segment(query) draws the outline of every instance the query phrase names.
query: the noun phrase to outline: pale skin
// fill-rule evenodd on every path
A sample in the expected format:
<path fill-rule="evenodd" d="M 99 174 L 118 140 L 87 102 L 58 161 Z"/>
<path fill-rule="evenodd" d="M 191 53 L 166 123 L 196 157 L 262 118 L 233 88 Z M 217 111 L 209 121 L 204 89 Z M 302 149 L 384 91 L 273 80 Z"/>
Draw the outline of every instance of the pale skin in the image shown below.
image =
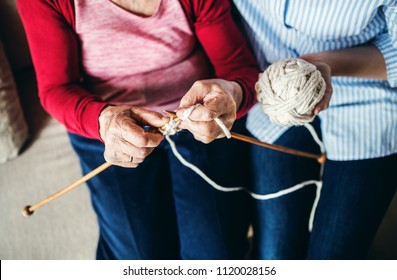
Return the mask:
<path fill-rule="evenodd" d="M 107 162 L 124 167 L 136 167 L 161 143 L 163 137 L 160 133 L 145 132 L 143 126 L 148 125 L 154 127 L 160 127 L 167 123 L 169 119 L 156 112 L 130 106 L 107 106 L 101 113 L 99 118 L 100 134 L 105 144 L 105 151 L 104 155 Z M 188 120 L 181 123 L 180 128 L 189 130 L 199 142 L 209 143 L 215 139 L 225 137 L 221 129 L 213 120 L 217 117 L 221 119 L 230 130 L 236 118 L 236 113 L 241 103 L 243 94 L 240 85 L 235 82 L 218 79 L 211 79 L 196 82 L 181 100 L 177 115 L 181 116 L 186 108 L 201 103 L 192 113 Z M 383 56 L 379 50 L 373 46 L 358 47 L 303 55 L 301 58 L 313 64 L 318 68 L 327 84 L 325 96 L 315 109 L 315 115 L 328 108 L 332 92 L 331 76 L 347 76 L 383 80 L 387 78 L 386 68 Z M 131 12 L 144 17 L 149 17 L 156 12 L 161 0 L 111 0 L 117 5 Z"/>
<path fill-rule="evenodd" d="M 157 112 L 146 110 L 142 108 L 130 106 L 107 106 L 102 111 L 99 117 L 100 135 L 105 145 L 105 149 L 104 156 L 106 161 L 112 164 L 124 167 L 136 167 L 160 144 L 163 138 L 161 134 L 144 130 L 143 126 L 150 126 L 156 128 L 161 127 L 167 123 L 170 119 Z M 236 118 L 236 113 L 242 101 L 242 89 L 238 83 L 221 79 L 210 79 L 195 82 L 190 89 L 181 100 L 179 108 L 176 113 L 180 116 L 185 109 L 196 104 L 202 104 L 194 110 L 190 116 L 190 121 L 185 121 L 181 123 L 180 128 L 189 130 L 197 140 L 207 143 L 224 136 L 219 126 L 214 122 L 214 118 L 219 117 L 230 130 Z M 137 15 L 145 17 L 149 17 L 157 11 L 161 0 L 140 0 L 136 1 L 126 0 L 111 0 L 117 5 Z"/>
<path fill-rule="evenodd" d="M 362 46 L 358 47 L 302 55 L 301 58 L 315 65 L 322 75 L 327 85 L 325 96 L 316 107 L 314 111 L 316 115 L 320 112 L 328 108 L 332 93 L 332 87 L 331 76 L 344 76 L 355 77 L 379 80 L 387 80 L 387 74 L 385 62 L 382 54 L 376 46 Z M 229 81 L 230 89 L 226 84 L 218 83 L 226 90 L 222 95 L 220 91 L 207 85 L 205 80 L 198 89 L 192 88 L 181 101 L 180 107 L 185 108 L 189 107 L 198 103 L 202 103 L 203 105 L 194 110 L 190 118 L 191 122 L 183 122 L 180 127 L 187 129 L 194 134 L 196 139 L 205 143 L 209 143 L 215 139 L 224 136 L 218 126 L 213 120 L 215 117 L 219 117 L 226 124 L 229 130 L 235 119 L 235 115 L 231 112 L 237 109 L 241 101 L 242 94 L 241 89 L 236 83 L 232 86 Z M 215 91 L 217 98 L 222 98 L 217 102 L 211 99 Z M 222 103 L 234 98 L 235 107 L 232 101 L 229 103 Z M 184 110 L 180 108 L 177 112 L 179 117 Z M 229 104 L 233 107 L 226 108 L 225 104 Z"/>
<path fill-rule="evenodd" d="M 327 85 L 326 93 L 324 97 L 315 108 L 314 113 L 316 115 L 320 112 L 328 108 L 332 93 L 332 89 L 331 76 L 343 76 L 381 80 L 387 80 L 387 72 L 384 57 L 377 47 L 373 46 L 362 46 L 359 47 L 335 50 L 303 55 L 301 58 L 315 65 L 322 75 Z"/>
<path fill-rule="evenodd" d="M 153 15 L 157 10 L 160 4 L 161 0 L 109 0 L 124 9 L 133 13 L 137 15 L 145 17 L 149 17 Z"/>

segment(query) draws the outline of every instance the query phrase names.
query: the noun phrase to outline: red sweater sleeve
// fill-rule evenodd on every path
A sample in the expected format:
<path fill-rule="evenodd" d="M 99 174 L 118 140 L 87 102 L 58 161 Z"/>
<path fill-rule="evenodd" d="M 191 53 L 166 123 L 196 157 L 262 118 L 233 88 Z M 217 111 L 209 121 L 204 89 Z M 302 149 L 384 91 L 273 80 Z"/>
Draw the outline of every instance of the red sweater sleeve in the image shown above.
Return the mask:
<path fill-rule="evenodd" d="M 58 1 L 52 0 L 18 0 L 17 5 L 27 36 L 38 83 L 39 94 L 42 105 L 47 112 L 64 125 L 68 131 L 90 138 L 100 139 L 98 118 L 101 111 L 106 104 L 84 89 L 81 83 L 82 76 L 79 60 L 79 46 L 76 35 L 73 30 L 74 20 L 72 1 L 62 0 Z"/>
<path fill-rule="evenodd" d="M 237 113 L 238 118 L 244 116 L 256 102 L 256 96 L 254 86 L 258 78 L 259 70 L 256 61 L 251 52 L 244 38 L 240 32 L 232 17 L 228 0 L 181 0 L 182 5 L 186 7 L 189 3 L 191 7 L 190 11 L 185 8 L 187 14 L 191 13 L 194 28 L 197 37 L 214 68 L 217 77 L 227 80 L 235 81 L 239 83 L 243 90 L 243 100 Z"/>

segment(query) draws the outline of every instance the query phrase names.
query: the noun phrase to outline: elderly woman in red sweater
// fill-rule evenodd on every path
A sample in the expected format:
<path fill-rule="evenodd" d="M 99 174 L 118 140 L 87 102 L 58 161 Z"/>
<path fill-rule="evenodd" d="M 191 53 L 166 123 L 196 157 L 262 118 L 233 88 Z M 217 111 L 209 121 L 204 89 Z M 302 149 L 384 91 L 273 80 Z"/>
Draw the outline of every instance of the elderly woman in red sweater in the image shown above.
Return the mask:
<path fill-rule="evenodd" d="M 219 259 L 242 258 L 245 252 L 246 221 L 244 217 L 244 197 L 240 194 L 219 193 L 190 171 L 183 167 L 172 154 L 168 143 L 163 141 L 163 135 L 145 130 L 144 126 L 161 127 L 170 120 L 159 112 L 165 109 L 177 110 L 179 116 L 187 108 L 197 104 L 188 121 L 181 122 L 180 127 L 186 129 L 173 137 L 183 156 L 210 174 L 221 184 L 233 186 L 241 183 L 244 170 L 243 145 L 223 139 L 212 141 L 225 135 L 214 120 L 217 116 L 229 128 L 245 127 L 235 119 L 244 116 L 254 102 L 253 86 L 258 74 L 257 66 L 236 26 L 233 22 L 227 0 L 46 0 L 18 0 L 18 6 L 28 39 L 37 76 L 40 97 L 43 107 L 68 130 L 71 142 L 81 161 L 83 172 L 87 173 L 105 160 L 114 165 L 88 182 L 94 209 L 97 214 L 100 230 L 97 252 L 97 259 Z"/>

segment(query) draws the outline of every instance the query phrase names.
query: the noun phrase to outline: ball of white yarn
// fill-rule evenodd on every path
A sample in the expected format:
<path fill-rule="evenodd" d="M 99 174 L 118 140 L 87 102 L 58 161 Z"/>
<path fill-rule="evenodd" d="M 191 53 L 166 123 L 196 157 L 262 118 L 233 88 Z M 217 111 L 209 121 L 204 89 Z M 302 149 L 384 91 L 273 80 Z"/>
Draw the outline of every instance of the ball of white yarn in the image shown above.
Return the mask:
<path fill-rule="evenodd" d="M 323 97 L 326 89 L 326 84 L 321 74 L 313 64 L 301 59 L 284 59 L 276 62 L 269 66 L 261 76 L 256 84 L 257 98 L 263 110 L 269 117 L 272 122 L 283 126 L 302 125 L 314 119 L 314 108 Z"/>

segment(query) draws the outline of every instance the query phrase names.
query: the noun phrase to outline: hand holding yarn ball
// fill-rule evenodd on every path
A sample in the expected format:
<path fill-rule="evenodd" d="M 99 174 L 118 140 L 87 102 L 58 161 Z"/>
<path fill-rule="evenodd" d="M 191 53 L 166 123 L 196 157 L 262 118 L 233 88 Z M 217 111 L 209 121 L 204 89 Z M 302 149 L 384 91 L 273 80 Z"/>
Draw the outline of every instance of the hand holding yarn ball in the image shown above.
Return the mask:
<path fill-rule="evenodd" d="M 263 110 L 269 117 L 272 122 L 284 126 L 298 126 L 312 121 L 315 116 L 315 108 L 323 98 L 329 103 L 330 94 L 324 98 L 327 91 L 332 92 L 332 88 L 327 89 L 327 84 L 323 77 L 322 73 L 313 64 L 299 58 L 297 59 L 286 59 L 278 61 L 269 66 L 260 77 L 256 85 L 257 98 Z"/>

